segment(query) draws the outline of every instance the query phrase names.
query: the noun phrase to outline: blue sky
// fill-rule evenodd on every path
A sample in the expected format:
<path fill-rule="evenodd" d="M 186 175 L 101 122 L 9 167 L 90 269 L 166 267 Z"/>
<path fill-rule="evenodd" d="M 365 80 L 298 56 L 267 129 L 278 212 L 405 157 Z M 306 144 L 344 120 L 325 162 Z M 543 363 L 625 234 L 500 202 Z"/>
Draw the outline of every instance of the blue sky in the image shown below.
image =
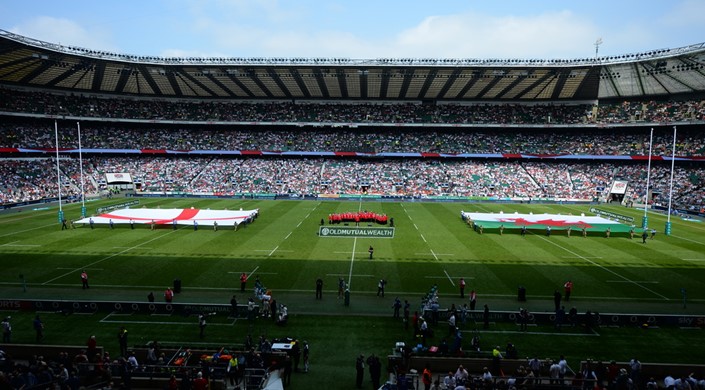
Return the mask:
<path fill-rule="evenodd" d="M 613 55 L 676 47 L 705 42 L 705 0 L 591 0 L 438 0 L 434 1 L 360 0 L 353 1 L 333 0 L 322 1 L 304 0 L 121 0 L 117 1 L 103 0 L 5 0 L 0 3 L 0 29 L 48 42 L 125 54 L 192 57 L 337 57 L 356 59 L 391 58 L 583 58 L 595 56 L 595 41 L 601 37 L 600 55 Z"/>

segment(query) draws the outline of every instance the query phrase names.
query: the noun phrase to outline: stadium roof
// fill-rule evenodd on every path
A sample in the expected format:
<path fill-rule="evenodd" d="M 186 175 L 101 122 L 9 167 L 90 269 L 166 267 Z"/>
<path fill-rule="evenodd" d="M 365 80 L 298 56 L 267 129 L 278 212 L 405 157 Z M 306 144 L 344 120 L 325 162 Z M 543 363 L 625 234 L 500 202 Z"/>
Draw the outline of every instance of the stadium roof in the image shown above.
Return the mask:
<path fill-rule="evenodd" d="M 63 90 L 74 93 L 119 94 L 164 98 L 268 100 L 454 101 L 565 101 L 651 97 L 705 92 L 705 43 L 674 49 L 664 49 L 618 56 L 564 60 L 556 59 L 438 59 L 424 58 L 357 60 L 338 58 L 172 58 L 124 55 L 44 42 L 0 30 L 0 83 L 13 86 Z"/>

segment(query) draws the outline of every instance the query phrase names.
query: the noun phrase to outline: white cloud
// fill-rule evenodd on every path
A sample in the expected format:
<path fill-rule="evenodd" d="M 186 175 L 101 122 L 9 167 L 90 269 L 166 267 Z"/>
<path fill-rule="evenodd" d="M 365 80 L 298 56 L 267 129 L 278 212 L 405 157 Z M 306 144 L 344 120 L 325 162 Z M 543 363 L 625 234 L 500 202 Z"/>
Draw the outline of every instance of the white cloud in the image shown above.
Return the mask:
<path fill-rule="evenodd" d="M 412 28 L 398 32 L 392 36 L 377 36 L 373 38 L 363 38 L 359 32 L 334 30 L 296 29 L 286 26 L 259 26 L 249 25 L 246 21 L 223 23 L 202 15 L 193 24 L 213 42 L 220 52 L 229 52 L 233 56 L 285 56 L 367 58 L 411 57 L 492 58 L 585 58 L 594 55 L 594 42 L 600 35 L 597 27 L 568 11 L 559 11 L 520 17 L 515 16 L 497 17 L 471 13 L 451 15 L 429 16 Z"/>
<path fill-rule="evenodd" d="M 76 46 L 89 49 L 118 52 L 118 48 L 112 43 L 109 34 L 102 31 L 96 30 L 87 31 L 84 27 L 73 21 L 62 18 L 57 18 L 46 16 L 39 16 L 23 22 L 11 28 L 10 31 L 17 34 L 52 43 L 61 44 L 67 46 Z"/>
<path fill-rule="evenodd" d="M 391 45 L 391 49 L 396 55 L 413 56 L 478 58 L 498 57 L 503 58 L 556 58 L 590 57 L 592 45 L 598 36 L 597 28 L 569 11 L 561 11 L 521 17 L 513 16 L 497 17 L 473 13 L 454 15 L 434 16 L 428 17 L 417 26 L 400 33 Z"/>

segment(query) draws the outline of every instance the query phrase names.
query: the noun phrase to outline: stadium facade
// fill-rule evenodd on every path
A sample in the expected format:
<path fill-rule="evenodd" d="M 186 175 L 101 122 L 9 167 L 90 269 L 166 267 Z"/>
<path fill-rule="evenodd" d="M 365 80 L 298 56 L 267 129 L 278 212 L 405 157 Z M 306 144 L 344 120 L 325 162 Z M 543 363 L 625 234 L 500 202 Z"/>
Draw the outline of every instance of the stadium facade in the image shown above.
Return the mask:
<path fill-rule="evenodd" d="M 432 185 L 441 189 L 419 191 L 425 195 L 461 195 L 457 200 L 514 199 L 594 200 L 620 178 L 603 166 L 597 175 L 609 178 L 579 195 L 547 189 L 556 173 L 589 176 L 593 164 L 645 163 L 649 128 L 659 127 L 658 146 L 652 153 L 659 162 L 671 161 L 668 135 L 676 125 L 682 132 L 675 160 L 681 164 L 679 194 L 688 198 L 682 205 L 701 209 L 705 158 L 705 106 L 705 44 L 605 57 L 574 59 L 380 59 L 358 60 L 339 58 L 171 58 L 127 55 L 48 43 L 0 30 L 0 114 L 5 123 L 2 156 L 15 159 L 53 157 L 53 122 L 57 119 L 64 130 L 74 128 L 79 121 L 100 137 L 116 131 L 128 138 L 172 132 L 186 139 L 185 146 L 174 146 L 177 141 L 130 143 L 115 139 L 97 146 L 84 144 L 82 151 L 96 159 L 103 155 L 124 157 L 232 158 L 407 159 L 444 161 L 433 169 L 454 171 L 443 165 L 446 160 L 467 161 L 503 160 L 495 170 L 526 171 L 526 183 L 502 183 L 496 172 L 465 179 L 456 177 L 434 178 Z M 207 196 L 241 196 L 246 193 L 303 195 L 318 194 L 325 196 L 357 193 L 419 195 L 398 189 L 408 185 L 410 178 L 391 178 L 382 190 L 367 177 L 358 177 L 355 189 L 338 188 L 322 178 L 314 189 L 284 189 L 286 178 L 278 177 L 270 187 L 188 191 Z M 228 132 L 254 138 L 280 137 L 268 144 L 258 142 L 193 146 L 202 138 L 216 138 Z M 62 155 L 76 158 L 82 149 L 62 130 L 63 143 L 58 146 Z M 151 194 L 184 194 L 166 178 Z M 576 168 L 535 167 L 535 163 L 587 162 Z M 489 178 L 498 182 L 486 184 L 480 194 L 460 189 Z M 500 187 L 519 186 L 532 182 L 537 191 L 512 190 L 496 195 Z M 462 176 L 488 167 L 480 166 L 451 166 Z M 621 176 L 632 175 L 631 180 L 641 180 L 642 171 L 628 170 Z M 573 145 L 557 144 L 550 134 L 557 133 Z M 628 195 L 643 200 L 644 184 Z M 666 179 L 661 168 L 659 193 L 664 193 Z M 323 139 L 318 146 L 306 144 L 310 137 Z M 621 146 L 600 149 L 605 140 Z M 528 136 L 536 136 L 531 147 L 524 145 Z M 339 137 L 356 141 L 341 146 Z M 94 188 L 110 184 L 97 179 Z M 115 170 L 104 175 L 133 173 Z M 400 170 L 408 168 L 403 163 L 391 167 Z M 410 137 L 423 142 L 403 143 Z M 492 141 L 505 146 L 487 147 Z M 388 144 L 373 143 L 376 137 Z"/>
<path fill-rule="evenodd" d="M 155 98 L 229 99 L 249 100 L 398 101 L 441 102 L 544 101 L 560 102 L 653 97 L 705 92 L 705 43 L 676 48 L 604 57 L 575 59 L 444 59 L 419 58 L 354 60 L 342 58 L 173 58 L 127 55 L 44 42 L 0 30 L 0 82 L 6 85 L 59 90 L 72 93 L 117 94 Z"/>

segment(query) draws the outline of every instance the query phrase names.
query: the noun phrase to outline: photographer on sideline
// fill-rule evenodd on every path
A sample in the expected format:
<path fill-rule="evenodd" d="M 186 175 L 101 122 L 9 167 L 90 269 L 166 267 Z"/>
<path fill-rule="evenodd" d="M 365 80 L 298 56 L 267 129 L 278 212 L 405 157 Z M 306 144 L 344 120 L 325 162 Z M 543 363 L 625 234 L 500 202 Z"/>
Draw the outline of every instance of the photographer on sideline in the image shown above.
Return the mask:
<path fill-rule="evenodd" d="M 214 312 L 211 313 L 203 313 L 199 314 L 198 319 L 199 330 L 200 330 L 199 336 L 202 340 L 204 338 L 205 334 L 204 334 L 207 323 L 206 319 L 210 316 L 217 314 Z"/>

